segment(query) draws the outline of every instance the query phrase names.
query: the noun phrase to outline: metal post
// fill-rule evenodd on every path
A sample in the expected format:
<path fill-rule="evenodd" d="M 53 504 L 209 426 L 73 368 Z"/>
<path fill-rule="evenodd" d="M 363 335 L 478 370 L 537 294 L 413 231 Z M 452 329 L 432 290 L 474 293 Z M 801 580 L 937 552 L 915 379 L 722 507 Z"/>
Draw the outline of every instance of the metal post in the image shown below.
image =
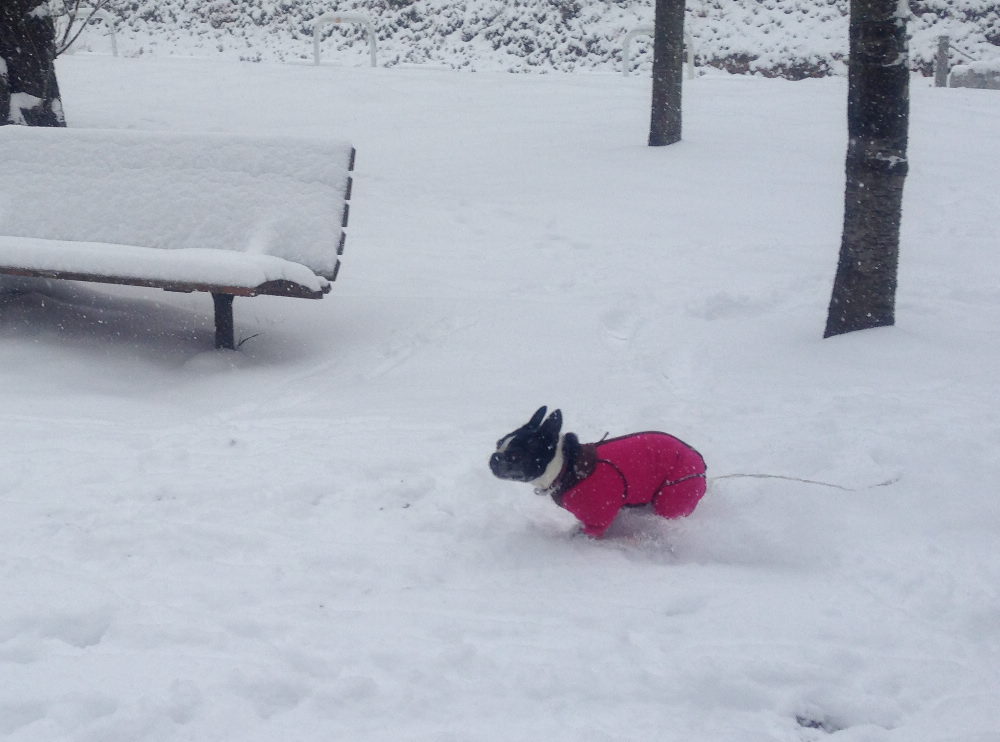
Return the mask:
<path fill-rule="evenodd" d="M 640 35 L 652 35 L 654 30 L 652 26 L 645 26 L 643 27 L 638 27 L 627 33 L 623 41 L 623 76 L 628 76 L 631 63 L 631 43 L 633 39 Z"/>
<path fill-rule="evenodd" d="M 116 21 L 115 17 L 106 10 L 99 8 L 96 9 L 88 6 L 80 5 L 76 11 L 76 17 L 84 19 L 83 23 L 87 24 L 99 21 L 105 25 L 110 41 L 113 56 L 118 58 L 118 49 L 116 29 L 115 27 Z"/>
<path fill-rule="evenodd" d="M 115 27 L 115 18 L 105 10 L 99 8 L 92 16 L 92 20 L 101 20 L 107 28 L 110 39 L 113 57 L 118 57 L 117 37 Z"/>
<path fill-rule="evenodd" d="M 321 60 L 320 49 L 320 35 L 324 25 L 346 23 L 350 22 L 359 24 L 365 29 L 369 44 L 370 64 L 373 68 L 377 66 L 376 37 L 375 27 L 367 17 L 361 14 L 343 13 L 327 13 L 315 19 L 313 32 L 314 64 L 318 66 Z"/>
<path fill-rule="evenodd" d="M 654 29 L 652 26 L 638 27 L 628 32 L 624 38 L 622 50 L 623 66 L 622 72 L 625 77 L 629 75 L 631 60 L 631 43 L 637 36 L 644 35 L 653 35 Z M 691 80 L 695 79 L 696 75 L 694 61 L 693 40 L 689 33 L 685 33 L 684 39 L 685 49 L 685 57 L 687 72 L 687 79 Z"/>
<path fill-rule="evenodd" d="M 934 73 L 935 87 L 947 87 L 948 83 L 949 69 L 949 54 L 950 40 L 949 36 L 943 35 L 938 37 L 938 45 L 934 68 Z"/>
<path fill-rule="evenodd" d="M 213 293 L 214 309 L 216 331 L 215 348 L 220 349 L 235 349 L 234 328 L 233 312 L 232 308 L 234 296 L 230 294 Z"/>

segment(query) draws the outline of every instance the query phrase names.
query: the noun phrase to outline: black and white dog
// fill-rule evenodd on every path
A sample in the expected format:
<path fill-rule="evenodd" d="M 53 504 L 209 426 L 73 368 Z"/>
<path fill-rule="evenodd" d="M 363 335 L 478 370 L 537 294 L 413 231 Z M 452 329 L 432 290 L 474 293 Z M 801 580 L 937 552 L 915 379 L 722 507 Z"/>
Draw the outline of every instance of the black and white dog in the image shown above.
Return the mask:
<path fill-rule="evenodd" d="M 488 465 L 497 478 L 534 484 L 537 493 L 550 495 L 557 504 L 571 512 L 582 522 L 584 532 L 595 537 L 602 536 L 622 507 L 648 505 L 657 513 L 668 518 L 686 517 L 693 511 L 706 490 L 705 462 L 698 452 L 674 436 L 656 431 L 641 432 L 583 445 L 574 433 L 561 434 L 562 416 L 559 409 L 546 417 L 547 408 L 543 406 L 536 411 L 529 422 L 500 439 Z"/>

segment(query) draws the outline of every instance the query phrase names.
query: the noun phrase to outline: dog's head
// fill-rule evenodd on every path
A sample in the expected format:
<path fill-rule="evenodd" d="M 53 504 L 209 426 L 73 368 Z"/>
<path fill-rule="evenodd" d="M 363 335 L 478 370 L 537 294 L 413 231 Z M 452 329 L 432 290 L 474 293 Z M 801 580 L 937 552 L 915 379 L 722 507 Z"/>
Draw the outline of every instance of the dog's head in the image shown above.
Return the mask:
<path fill-rule="evenodd" d="M 546 418 L 547 407 L 543 406 L 537 410 L 528 423 L 500 439 L 497 444 L 497 450 L 490 458 L 490 467 L 495 476 L 502 479 L 525 482 L 533 481 L 541 477 L 556 454 L 562 425 L 562 415 L 558 409 Z"/>

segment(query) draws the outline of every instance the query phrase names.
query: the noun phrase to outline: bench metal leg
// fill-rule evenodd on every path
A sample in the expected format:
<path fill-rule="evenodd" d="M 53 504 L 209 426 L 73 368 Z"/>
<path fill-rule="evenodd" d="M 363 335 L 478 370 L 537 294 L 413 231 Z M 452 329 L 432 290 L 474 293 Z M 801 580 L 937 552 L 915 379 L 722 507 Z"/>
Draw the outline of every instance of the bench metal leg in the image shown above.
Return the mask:
<path fill-rule="evenodd" d="M 213 293 L 216 334 L 215 345 L 216 349 L 235 349 L 233 312 L 232 307 L 234 296 L 230 294 Z"/>

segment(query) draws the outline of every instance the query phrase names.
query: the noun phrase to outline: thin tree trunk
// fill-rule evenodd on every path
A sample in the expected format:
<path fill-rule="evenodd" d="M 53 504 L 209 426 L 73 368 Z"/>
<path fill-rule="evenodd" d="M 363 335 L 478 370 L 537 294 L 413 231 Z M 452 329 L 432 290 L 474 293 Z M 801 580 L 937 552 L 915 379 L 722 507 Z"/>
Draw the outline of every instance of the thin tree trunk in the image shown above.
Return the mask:
<path fill-rule="evenodd" d="M 654 53 L 652 77 L 652 100 L 650 133 L 648 142 L 650 146 L 665 146 L 681 140 L 682 120 L 681 100 L 682 96 L 685 0 L 655 0 Z"/>
<path fill-rule="evenodd" d="M 39 126 L 65 126 L 55 68 L 55 27 L 44 0 L 0 0 L 0 125 L 11 123 Z"/>
<path fill-rule="evenodd" d="M 903 187 L 908 168 L 907 155 L 909 104 L 908 86 L 909 72 L 905 18 L 901 16 L 899 0 L 851 0 L 848 118 L 849 141 L 847 150 L 844 224 L 838 265 L 824 337 L 870 328 L 895 324 L 894 313 Z"/>

